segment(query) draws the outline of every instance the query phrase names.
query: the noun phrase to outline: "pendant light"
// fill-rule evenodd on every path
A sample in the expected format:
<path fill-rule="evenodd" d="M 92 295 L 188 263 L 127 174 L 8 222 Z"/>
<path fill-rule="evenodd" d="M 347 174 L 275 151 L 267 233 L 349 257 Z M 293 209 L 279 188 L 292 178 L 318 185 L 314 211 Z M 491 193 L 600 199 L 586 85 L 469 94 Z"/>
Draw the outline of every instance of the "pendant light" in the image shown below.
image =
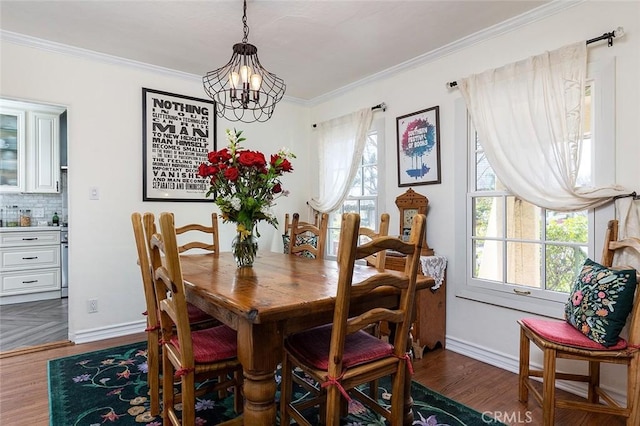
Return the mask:
<path fill-rule="evenodd" d="M 241 121 L 246 123 L 267 121 L 273 114 L 276 103 L 282 99 L 286 88 L 284 81 L 262 67 L 258 58 L 256 46 L 247 42 L 249 31 L 247 23 L 247 9 L 246 0 L 244 0 L 244 11 L 242 20 L 244 27 L 244 36 L 241 43 L 234 44 L 232 57 L 228 63 L 221 68 L 208 72 L 203 78 L 204 89 L 208 96 L 215 101 L 217 116 L 232 121 Z"/>

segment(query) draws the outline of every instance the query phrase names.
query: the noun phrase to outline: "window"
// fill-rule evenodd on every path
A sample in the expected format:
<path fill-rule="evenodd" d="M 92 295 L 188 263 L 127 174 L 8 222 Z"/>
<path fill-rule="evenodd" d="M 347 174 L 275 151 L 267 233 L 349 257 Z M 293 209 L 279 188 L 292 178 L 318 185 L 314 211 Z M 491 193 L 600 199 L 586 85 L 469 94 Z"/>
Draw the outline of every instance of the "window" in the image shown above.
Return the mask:
<path fill-rule="evenodd" d="M 377 230 L 381 211 L 380 200 L 382 199 L 378 177 L 382 175 L 384 128 L 384 119 L 373 120 L 371 128 L 367 135 L 367 139 L 359 169 L 353 181 L 347 197 L 340 208 L 329 215 L 328 240 L 326 247 L 328 258 L 335 258 L 337 254 L 342 213 L 360 213 L 361 221 L 361 226 Z"/>
<path fill-rule="evenodd" d="M 464 217 L 465 225 L 458 229 L 465 229 L 463 256 L 455 258 L 466 265 L 464 283 L 457 295 L 508 307 L 546 315 L 560 316 L 575 276 L 587 256 L 599 261 L 598 238 L 604 235 L 603 223 L 613 216 L 611 208 L 567 213 L 548 210 L 528 203 L 511 194 L 503 183 L 496 177 L 487 160 L 471 121 L 467 119 L 465 145 L 468 166 L 464 201 L 466 213 Z M 581 152 L 578 185 L 587 186 L 613 182 L 615 176 L 604 176 L 602 169 L 614 170 L 613 158 L 605 152 L 614 150 L 606 142 L 614 139 L 608 133 L 612 129 L 613 109 L 608 91 L 612 90 L 613 66 L 603 68 L 589 64 L 594 76 L 587 83 L 584 146 Z"/>

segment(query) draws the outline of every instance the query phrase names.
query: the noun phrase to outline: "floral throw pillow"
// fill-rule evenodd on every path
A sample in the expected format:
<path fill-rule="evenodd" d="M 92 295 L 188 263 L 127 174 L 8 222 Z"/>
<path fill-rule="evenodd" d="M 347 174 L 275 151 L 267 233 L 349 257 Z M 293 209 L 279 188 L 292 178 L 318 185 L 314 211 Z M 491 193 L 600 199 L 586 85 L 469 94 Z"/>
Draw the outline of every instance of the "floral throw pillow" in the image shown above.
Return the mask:
<path fill-rule="evenodd" d="M 632 308 L 634 295 L 636 287 L 636 273 L 634 269 L 620 270 L 610 269 L 587 258 L 578 277 L 575 282 L 565 306 L 565 317 L 566 321 L 592 340 L 606 347 L 616 345 L 620 333 Z"/>

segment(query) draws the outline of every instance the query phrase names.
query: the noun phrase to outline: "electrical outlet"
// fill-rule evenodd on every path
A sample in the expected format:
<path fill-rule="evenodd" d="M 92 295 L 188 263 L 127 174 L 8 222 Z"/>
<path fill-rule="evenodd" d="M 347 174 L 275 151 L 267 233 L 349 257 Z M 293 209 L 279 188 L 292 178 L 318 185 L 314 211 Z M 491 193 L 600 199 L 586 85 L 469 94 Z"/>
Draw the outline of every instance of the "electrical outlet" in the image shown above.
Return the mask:
<path fill-rule="evenodd" d="M 32 210 L 32 217 L 37 218 L 44 218 L 44 208 L 36 208 Z"/>
<path fill-rule="evenodd" d="M 88 299 L 87 303 L 87 307 L 88 313 L 94 313 L 98 312 L 98 300 L 96 299 Z"/>

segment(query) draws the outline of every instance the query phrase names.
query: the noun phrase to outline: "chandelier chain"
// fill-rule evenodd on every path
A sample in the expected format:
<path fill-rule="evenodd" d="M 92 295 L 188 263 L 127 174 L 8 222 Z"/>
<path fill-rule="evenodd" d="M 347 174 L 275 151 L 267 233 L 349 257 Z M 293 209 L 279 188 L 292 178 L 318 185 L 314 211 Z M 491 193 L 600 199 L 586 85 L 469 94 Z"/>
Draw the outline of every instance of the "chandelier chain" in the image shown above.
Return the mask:
<path fill-rule="evenodd" d="M 242 20 L 244 28 L 243 32 L 244 32 L 243 40 L 241 41 L 246 44 L 248 40 L 249 28 L 247 24 L 247 12 L 246 14 L 247 9 L 246 0 L 244 0 L 243 16 Z"/>

